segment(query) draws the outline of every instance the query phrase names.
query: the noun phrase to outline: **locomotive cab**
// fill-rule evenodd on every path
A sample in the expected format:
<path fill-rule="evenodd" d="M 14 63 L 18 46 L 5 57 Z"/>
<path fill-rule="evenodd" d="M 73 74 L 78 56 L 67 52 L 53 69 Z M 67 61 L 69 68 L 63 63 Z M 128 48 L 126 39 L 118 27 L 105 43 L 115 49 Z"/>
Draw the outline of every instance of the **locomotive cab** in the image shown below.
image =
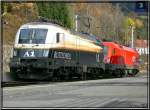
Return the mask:
<path fill-rule="evenodd" d="M 47 68 L 47 60 L 49 52 L 49 50 L 50 49 L 46 48 L 47 40 L 48 36 L 47 38 L 49 32 L 47 27 L 30 25 L 24 25 L 22 26 L 21 26 L 16 35 L 16 37 L 14 46 L 13 51 L 13 56 L 11 59 L 10 67 L 10 71 L 12 74 L 14 78 L 21 78 L 25 79 L 29 77 L 32 79 L 32 77 L 41 77 L 40 74 L 32 74 L 36 71 L 39 73 L 46 73 L 47 71 L 46 66 Z"/>

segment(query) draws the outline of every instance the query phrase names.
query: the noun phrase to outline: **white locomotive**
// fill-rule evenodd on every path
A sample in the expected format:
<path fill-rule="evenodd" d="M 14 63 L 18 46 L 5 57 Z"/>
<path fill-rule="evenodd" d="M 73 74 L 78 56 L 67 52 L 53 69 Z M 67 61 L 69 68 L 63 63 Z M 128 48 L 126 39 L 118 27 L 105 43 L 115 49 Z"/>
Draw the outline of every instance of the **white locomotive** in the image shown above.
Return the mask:
<path fill-rule="evenodd" d="M 85 72 L 85 74 L 92 74 L 92 71 L 93 72 L 98 75 L 104 68 L 103 59 L 102 47 L 100 45 L 101 41 L 88 35 L 82 34 L 77 33 L 64 28 L 56 24 L 42 22 L 31 22 L 33 23 L 28 23 L 21 26 L 17 32 L 15 41 L 14 48 L 13 56 L 11 60 L 10 67 L 11 72 L 17 77 L 27 79 L 45 79 L 49 78 L 58 77 L 69 78 L 75 75 L 81 77 L 81 73 Z"/>

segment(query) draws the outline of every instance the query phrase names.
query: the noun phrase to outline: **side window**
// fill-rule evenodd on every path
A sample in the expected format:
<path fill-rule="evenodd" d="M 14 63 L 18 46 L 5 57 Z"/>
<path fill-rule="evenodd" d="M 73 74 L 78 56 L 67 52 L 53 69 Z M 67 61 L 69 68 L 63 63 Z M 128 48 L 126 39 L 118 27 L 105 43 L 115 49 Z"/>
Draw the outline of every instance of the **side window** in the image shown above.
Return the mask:
<path fill-rule="evenodd" d="M 107 55 L 108 53 L 108 47 L 106 46 L 105 45 L 103 49 L 104 55 Z"/>
<path fill-rule="evenodd" d="M 59 43 L 60 39 L 60 33 L 57 33 L 56 36 L 56 43 Z"/>

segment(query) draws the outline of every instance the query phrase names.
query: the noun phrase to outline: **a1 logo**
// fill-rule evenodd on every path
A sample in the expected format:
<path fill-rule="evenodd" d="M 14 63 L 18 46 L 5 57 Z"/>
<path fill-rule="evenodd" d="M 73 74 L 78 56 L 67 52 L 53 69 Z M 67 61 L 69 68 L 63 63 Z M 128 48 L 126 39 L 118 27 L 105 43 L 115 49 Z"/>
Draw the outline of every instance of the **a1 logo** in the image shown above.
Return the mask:
<path fill-rule="evenodd" d="M 34 57 L 35 55 L 34 56 L 34 51 L 26 51 L 24 55 L 24 57 Z"/>

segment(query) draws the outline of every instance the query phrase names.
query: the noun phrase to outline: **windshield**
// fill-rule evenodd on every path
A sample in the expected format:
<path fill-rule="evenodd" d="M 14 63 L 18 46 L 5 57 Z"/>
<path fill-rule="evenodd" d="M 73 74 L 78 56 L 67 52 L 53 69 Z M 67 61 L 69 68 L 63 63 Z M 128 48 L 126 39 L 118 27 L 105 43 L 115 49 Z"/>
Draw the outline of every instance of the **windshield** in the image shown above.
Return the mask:
<path fill-rule="evenodd" d="M 46 37 L 48 29 L 21 29 L 19 39 L 19 43 L 23 43 L 34 44 L 44 44 L 45 42 Z"/>

